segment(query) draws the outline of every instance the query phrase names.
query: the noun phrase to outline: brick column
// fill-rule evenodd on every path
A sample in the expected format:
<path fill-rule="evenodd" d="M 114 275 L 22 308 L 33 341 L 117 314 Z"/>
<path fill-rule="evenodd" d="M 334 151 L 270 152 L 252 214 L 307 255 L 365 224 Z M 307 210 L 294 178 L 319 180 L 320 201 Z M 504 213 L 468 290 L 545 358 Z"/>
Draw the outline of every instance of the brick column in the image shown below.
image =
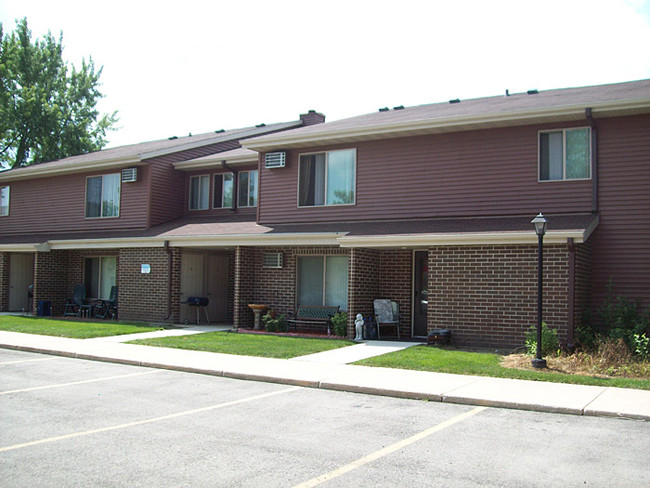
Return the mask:
<path fill-rule="evenodd" d="M 255 251 L 253 248 L 238 246 L 235 251 L 234 275 L 234 304 L 233 319 L 234 327 L 252 327 L 254 315 L 247 304 L 254 302 L 255 258 Z"/>
<path fill-rule="evenodd" d="M 4 312 L 8 310 L 9 298 L 9 285 L 10 263 L 10 253 L 6 252 L 0 252 L 0 312 Z"/>
<path fill-rule="evenodd" d="M 365 318 L 373 314 L 373 300 L 379 297 L 380 289 L 380 262 L 379 251 L 375 250 L 358 248 L 351 248 L 349 256 L 348 299 L 348 337 L 353 339 L 355 335 L 354 322 L 356 314 L 361 313 Z"/>

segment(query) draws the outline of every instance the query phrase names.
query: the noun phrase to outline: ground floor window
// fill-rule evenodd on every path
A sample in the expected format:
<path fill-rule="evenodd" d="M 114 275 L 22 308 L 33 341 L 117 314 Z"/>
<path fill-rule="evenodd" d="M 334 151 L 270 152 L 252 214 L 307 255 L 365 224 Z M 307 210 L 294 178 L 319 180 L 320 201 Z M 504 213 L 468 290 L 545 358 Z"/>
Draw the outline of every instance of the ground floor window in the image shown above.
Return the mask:
<path fill-rule="evenodd" d="M 105 257 L 99 257 L 85 258 L 84 263 L 84 269 L 85 273 L 84 278 L 88 296 L 90 298 L 109 299 L 110 295 L 111 287 L 116 285 L 117 258 L 113 256 L 107 256 Z"/>
<path fill-rule="evenodd" d="M 347 310 L 348 286 L 348 256 L 303 256 L 298 259 L 298 300 L 300 305 L 340 306 L 340 310 Z"/>

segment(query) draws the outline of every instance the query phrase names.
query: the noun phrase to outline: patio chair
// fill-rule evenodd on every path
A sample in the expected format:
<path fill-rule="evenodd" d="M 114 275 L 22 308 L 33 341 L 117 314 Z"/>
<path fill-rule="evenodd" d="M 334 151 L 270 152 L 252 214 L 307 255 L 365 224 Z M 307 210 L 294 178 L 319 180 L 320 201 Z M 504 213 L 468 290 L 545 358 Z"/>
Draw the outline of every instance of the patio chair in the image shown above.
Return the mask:
<path fill-rule="evenodd" d="M 108 300 L 100 300 L 96 303 L 95 307 L 96 309 L 95 313 L 95 317 L 104 319 L 109 318 L 117 318 L 117 310 L 118 288 L 116 285 L 111 287 L 110 295 Z"/>
<path fill-rule="evenodd" d="M 86 297 L 86 289 L 85 285 L 81 284 L 77 284 L 74 288 L 74 294 L 73 298 L 68 298 L 64 306 L 64 310 L 63 317 L 72 316 L 81 317 Z"/>
<path fill-rule="evenodd" d="M 399 305 L 397 302 L 387 299 L 377 299 L 373 301 L 375 320 L 377 327 L 377 338 L 381 340 L 380 329 L 383 326 L 395 327 L 398 339 L 400 339 L 399 320 Z"/>

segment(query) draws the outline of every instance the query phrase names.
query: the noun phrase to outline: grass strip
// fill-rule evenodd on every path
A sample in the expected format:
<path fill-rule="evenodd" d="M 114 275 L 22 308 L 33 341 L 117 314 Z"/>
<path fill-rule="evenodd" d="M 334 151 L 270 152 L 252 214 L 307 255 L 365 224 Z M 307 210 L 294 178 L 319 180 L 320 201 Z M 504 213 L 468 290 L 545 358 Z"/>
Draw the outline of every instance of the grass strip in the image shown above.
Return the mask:
<path fill-rule="evenodd" d="M 650 390 L 650 379 L 640 379 L 619 377 L 611 378 L 598 377 L 579 374 L 567 374 L 545 370 L 535 371 L 507 368 L 500 365 L 501 355 L 490 353 L 470 352 L 422 346 L 417 346 L 383 355 L 362 360 L 354 363 L 358 365 L 402 369 L 469 375 L 494 377 L 576 384 L 641 389 Z"/>
<path fill-rule="evenodd" d="M 286 337 L 267 335 L 245 334 L 223 331 L 172 337 L 133 340 L 128 343 L 135 344 L 214 352 L 229 354 L 286 359 L 344 347 L 354 344 L 352 341 L 344 340 Z"/>
<path fill-rule="evenodd" d="M 56 319 L 36 317 L 14 316 L 0 316 L 0 330 L 72 338 L 91 338 L 148 332 L 160 329 L 160 327 L 154 327 L 141 323 L 106 321 L 80 321 L 65 319 Z"/>

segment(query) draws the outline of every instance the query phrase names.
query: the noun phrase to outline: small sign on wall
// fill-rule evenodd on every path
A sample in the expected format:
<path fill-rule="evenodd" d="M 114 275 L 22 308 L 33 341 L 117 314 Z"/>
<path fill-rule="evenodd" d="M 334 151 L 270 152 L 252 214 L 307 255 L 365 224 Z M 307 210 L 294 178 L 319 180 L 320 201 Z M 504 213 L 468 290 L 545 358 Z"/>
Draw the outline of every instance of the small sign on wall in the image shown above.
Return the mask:
<path fill-rule="evenodd" d="M 151 265 L 149 264 L 141 264 L 141 273 L 144 274 L 149 274 L 151 271 Z"/>

